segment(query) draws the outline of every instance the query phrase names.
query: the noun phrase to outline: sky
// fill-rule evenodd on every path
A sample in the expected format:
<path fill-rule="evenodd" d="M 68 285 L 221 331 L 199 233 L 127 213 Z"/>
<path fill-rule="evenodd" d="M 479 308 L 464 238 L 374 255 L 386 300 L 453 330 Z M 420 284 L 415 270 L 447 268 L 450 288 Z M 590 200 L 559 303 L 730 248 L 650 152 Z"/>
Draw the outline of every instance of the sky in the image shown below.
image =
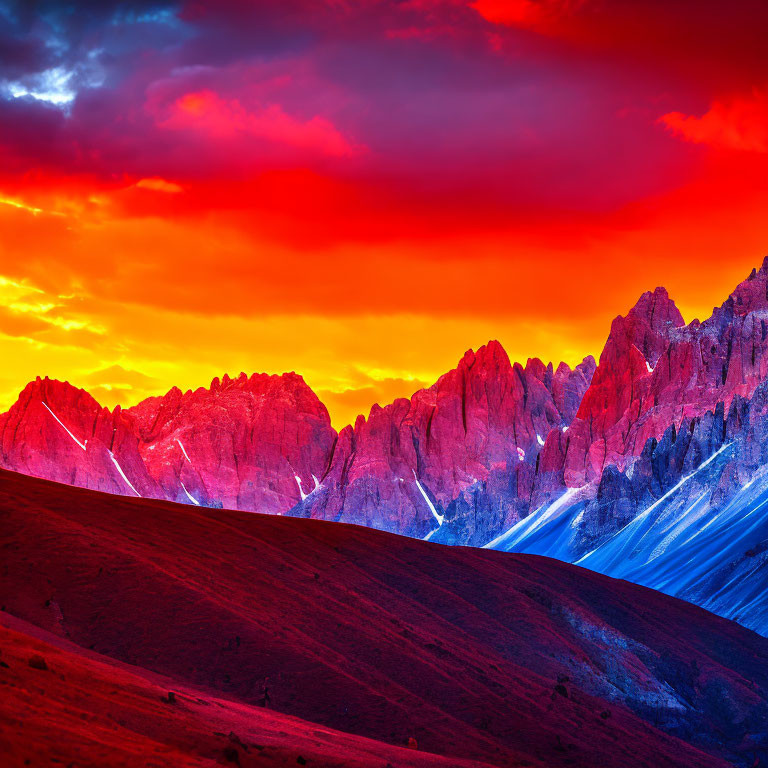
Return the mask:
<path fill-rule="evenodd" d="M 204 385 L 223 373 L 297 371 L 322 398 L 339 428 L 370 408 L 427 386 L 455 364 L 465 351 L 498 338 L 512 359 L 577 363 L 587 354 L 599 355 L 613 317 L 627 312 L 642 292 L 664 284 L 687 319 L 705 318 L 768 252 L 768 57 L 764 56 L 768 9 L 764 1 L 621 0 L 194 0 L 151 2 L 0 0 L 0 410 L 9 407 L 28 380 L 44 374 L 87 388 L 103 405 L 131 405 L 149 395 Z"/>

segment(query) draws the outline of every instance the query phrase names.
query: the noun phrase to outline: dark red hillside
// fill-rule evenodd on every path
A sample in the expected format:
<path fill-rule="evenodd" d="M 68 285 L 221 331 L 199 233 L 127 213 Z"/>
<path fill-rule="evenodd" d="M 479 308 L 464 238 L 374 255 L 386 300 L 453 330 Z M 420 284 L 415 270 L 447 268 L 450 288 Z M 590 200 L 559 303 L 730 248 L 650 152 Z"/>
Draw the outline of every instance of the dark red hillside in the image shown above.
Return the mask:
<path fill-rule="evenodd" d="M 347 732 L 400 744 L 414 734 L 423 750 L 502 765 L 520 764 L 555 766 L 724 766 L 718 755 L 749 755 L 766 732 L 766 691 L 768 687 L 768 641 L 728 621 L 658 593 L 547 559 L 436 545 L 357 527 L 109 496 L 2 471 L 0 475 L 0 603 L 5 611 L 94 651 L 169 676 L 214 694 L 258 703 L 267 677 L 274 709 Z"/>
<path fill-rule="evenodd" d="M 387 764 L 401 768 L 491 768 L 488 764 L 447 758 L 333 731 L 274 711 L 208 695 L 202 691 L 86 651 L 5 614 L 0 614 L 0 751 L 3 768 L 59 764 L 90 768 L 169 768 L 195 768 L 220 764 L 238 765 L 242 768 L 311 766 L 326 768 L 379 768 Z"/>

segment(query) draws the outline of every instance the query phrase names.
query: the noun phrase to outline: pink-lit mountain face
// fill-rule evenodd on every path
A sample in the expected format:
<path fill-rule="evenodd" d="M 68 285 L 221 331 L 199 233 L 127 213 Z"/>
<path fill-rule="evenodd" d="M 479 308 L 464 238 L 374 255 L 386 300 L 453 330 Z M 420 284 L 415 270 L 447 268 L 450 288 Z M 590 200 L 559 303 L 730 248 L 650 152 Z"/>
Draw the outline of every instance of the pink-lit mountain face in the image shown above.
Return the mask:
<path fill-rule="evenodd" d="M 497 523 L 502 526 L 521 516 L 516 499 L 529 496 L 534 486 L 536 455 L 550 430 L 564 428 L 571 421 L 595 368 L 591 357 L 574 370 L 562 363 L 556 371 L 537 360 L 512 365 L 500 344 L 492 342 L 475 353 L 469 351 L 455 368 L 431 387 L 383 408 L 375 405 L 368 417 L 336 434 L 325 407 L 298 374 L 215 379 L 210 388 L 182 393 L 176 388 L 124 411 L 101 408 L 89 394 L 62 382 L 39 379 L 29 384 L 14 407 L 1 420 L 4 467 L 36 476 L 107 492 L 269 513 L 284 513 L 301 504 L 302 514 L 365 524 L 412 535 L 425 535 L 434 529 L 442 509 L 474 483 L 508 483 L 507 474 L 520 488 Z"/>
<path fill-rule="evenodd" d="M 323 475 L 337 437 L 325 407 L 300 376 L 293 374 L 274 376 L 260 374 L 246 377 L 215 379 L 210 388 L 182 393 L 176 387 L 162 397 L 150 398 L 127 412 L 138 438 L 142 460 L 160 490 L 159 497 L 185 502 L 274 513 L 287 510 L 313 489 Z"/>
<path fill-rule="evenodd" d="M 112 411 L 102 407 L 86 392 L 62 382 L 37 379 L 26 387 L 10 411 L 0 417 L 3 466 L 23 473 L 83 487 L 124 495 L 160 497 L 161 491 L 150 475 L 140 453 L 139 438 L 134 419 L 119 407 Z"/>
<path fill-rule="evenodd" d="M 564 457 L 565 482 L 570 487 L 597 479 L 607 464 L 622 465 L 641 452 L 648 439 L 660 436 L 668 426 L 685 418 L 700 415 L 722 402 L 728 407 L 735 396 L 750 397 L 759 383 L 768 377 L 768 260 L 759 272 L 753 272 L 703 324 L 696 321 L 684 327 L 682 317 L 663 289 L 644 295 L 626 317 L 615 320 L 591 386 L 582 401 L 572 428 L 570 445 Z"/>
<path fill-rule="evenodd" d="M 63 382 L 38 379 L 27 386 L 12 409 L 2 417 L 3 466 L 25 473 L 96 490 L 210 506 L 222 506 L 271 513 L 287 511 L 301 499 L 301 489 L 314 487 L 313 472 L 322 475 L 336 439 L 326 408 L 298 375 L 288 374 L 281 376 L 258 375 L 213 381 L 211 388 L 181 393 L 176 387 L 162 397 L 151 398 L 128 410 L 101 408 L 90 395 Z"/>
<path fill-rule="evenodd" d="M 706 525 L 750 481 L 756 493 L 764 464 L 763 384 L 768 378 L 768 260 L 743 281 L 707 321 L 687 324 L 663 288 L 644 294 L 626 316 L 615 318 L 597 367 L 591 357 L 576 367 L 545 365 L 538 360 L 512 364 L 500 344 L 492 342 L 466 355 L 431 387 L 372 411 L 337 434 L 321 401 L 297 374 L 215 379 L 210 388 L 182 393 L 178 388 L 126 410 L 101 408 L 91 396 L 64 383 L 39 379 L 27 386 L 14 407 L 0 419 L 3 467 L 36 476 L 111 493 L 171 500 L 188 504 L 350 522 L 435 541 L 541 552 L 612 573 L 625 558 L 614 555 L 603 560 L 595 552 L 641 520 L 694 491 L 710 505 L 698 519 L 697 546 L 718 528 Z M 644 535 L 654 556 L 631 572 L 635 580 L 678 594 L 675 578 L 651 579 L 653 558 L 670 547 L 670 518 Z M 727 535 L 744 545 L 716 569 L 751 569 L 741 560 L 754 550 L 760 563 L 763 529 L 746 524 Z M 747 595 L 713 608 L 766 631 L 760 598 Z M 685 584 L 685 596 L 706 604 L 719 582 L 708 577 L 707 583 Z M 693 558 L 711 564 L 707 548 Z"/>
<path fill-rule="evenodd" d="M 556 371 L 537 360 L 512 365 L 499 342 L 491 342 L 474 353 L 468 351 L 457 367 L 442 377 L 433 386 L 383 408 L 374 406 L 367 420 L 359 416 L 355 426 L 342 431 L 320 488 L 301 502 L 300 514 L 326 519 L 354 522 L 425 537 L 442 525 L 446 508 L 469 488 L 481 484 L 495 492 L 499 503 L 487 513 L 494 516 L 477 525 L 505 526 L 521 517 L 536 482 L 536 458 L 547 433 L 567 427 L 594 371 L 594 362 L 590 357 L 574 370 L 561 363 Z"/>

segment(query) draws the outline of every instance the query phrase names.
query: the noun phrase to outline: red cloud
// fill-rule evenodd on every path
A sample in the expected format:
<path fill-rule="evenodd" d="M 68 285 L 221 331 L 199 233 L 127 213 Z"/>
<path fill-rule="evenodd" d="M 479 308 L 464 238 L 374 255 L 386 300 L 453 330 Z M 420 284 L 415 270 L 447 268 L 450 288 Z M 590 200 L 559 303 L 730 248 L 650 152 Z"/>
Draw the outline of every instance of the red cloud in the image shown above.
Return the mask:
<path fill-rule="evenodd" d="M 728 102 L 714 102 L 708 111 L 699 117 L 678 112 L 670 112 L 659 118 L 659 122 L 674 134 L 688 141 L 720 148 L 759 152 L 768 152 L 768 96 L 755 92 L 751 98 L 735 98 Z"/>
<path fill-rule="evenodd" d="M 176 194 L 182 192 L 182 187 L 175 183 L 162 178 L 157 177 L 155 178 L 144 178 L 139 180 L 135 185 L 137 188 L 144 189 L 171 194 Z"/>
<path fill-rule="evenodd" d="M 474 0 L 469 5 L 488 21 L 498 24 L 526 27 L 535 26 L 548 19 L 568 12 L 581 4 L 583 0 Z"/>
<path fill-rule="evenodd" d="M 295 148 L 315 151 L 325 155 L 338 157 L 353 154 L 357 151 L 328 119 L 319 116 L 303 121 L 287 114 L 279 104 L 271 104 L 254 111 L 247 110 L 238 99 L 225 100 L 212 91 L 205 90 L 184 94 L 172 104 L 169 114 L 158 123 L 162 128 L 203 132 L 212 138 L 227 139 L 239 136 L 247 136 L 273 143 L 285 144 Z"/>

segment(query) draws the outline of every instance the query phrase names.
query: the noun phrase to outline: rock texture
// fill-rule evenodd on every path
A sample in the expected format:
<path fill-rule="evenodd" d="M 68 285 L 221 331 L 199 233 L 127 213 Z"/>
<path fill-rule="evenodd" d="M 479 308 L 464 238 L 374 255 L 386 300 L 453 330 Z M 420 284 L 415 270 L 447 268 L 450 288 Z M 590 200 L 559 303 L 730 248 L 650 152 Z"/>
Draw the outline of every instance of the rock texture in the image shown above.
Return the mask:
<path fill-rule="evenodd" d="M 584 396 L 565 445 L 561 442 L 547 449 L 547 467 L 563 466 L 563 483 L 571 488 L 599 479 L 605 467 L 615 465 L 621 468 L 641 452 L 649 438 L 659 438 L 670 424 L 680 425 L 684 419 L 703 414 L 723 401 L 726 410 L 735 396 L 749 397 L 768 374 L 768 257 L 759 270 L 752 273 L 704 323 L 695 320 L 685 327 L 678 311 L 663 289 L 644 295 L 626 318 L 616 318 L 591 385 Z"/>
<path fill-rule="evenodd" d="M 118 407 L 113 411 L 101 407 L 89 394 L 66 383 L 38 378 L 27 386 L 9 412 L 0 416 L 0 465 L 23 473 L 65 483 L 123 495 L 161 497 L 162 493 L 149 474 L 140 454 L 139 439 L 130 415 Z"/>
<path fill-rule="evenodd" d="M 581 485 L 600 476 L 606 464 L 612 464 L 635 452 L 638 440 L 642 440 L 638 420 L 648 410 L 654 370 L 668 347 L 673 330 L 684 325 L 682 316 L 664 288 L 658 288 L 652 293 L 645 293 L 627 315 L 615 319 L 592 381 L 579 406 L 577 417 L 569 431 L 564 461 L 564 482 L 570 487 Z"/>
<path fill-rule="evenodd" d="M 292 373 L 279 376 L 260 375 L 215 379 L 210 388 L 183 393 L 175 387 L 162 397 L 151 398 L 128 410 L 102 408 L 88 393 L 63 382 L 38 379 L 27 386 L 11 410 L 0 418 L 1 466 L 28 474 L 87 488 L 119 494 L 166 499 L 195 505 L 224 506 L 268 513 L 282 513 L 294 505 L 315 486 L 328 463 L 336 437 L 326 409 L 300 376 Z"/>
<path fill-rule="evenodd" d="M 659 440 L 649 438 L 640 454 L 623 471 L 613 465 L 606 467 L 598 483 L 577 490 L 571 489 L 535 510 L 532 514 L 493 540 L 488 546 L 508 551 L 531 552 L 574 562 L 612 576 L 627 579 L 689 600 L 768 635 L 768 381 L 760 384 L 749 399 L 735 394 L 727 410 L 723 402 L 701 416 L 685 417 L 680 425 L 671 424 Z"/>
<path fill-rule="evenodd" d="M 359 416 L 354 427 L 342 430 L 328 470 L 319 489 L 307 497 L 291 514 L 362 524 L 424 538 L 441 526 L 450 505 L 473 487 L 483 487 L 494 499 L 473 521 L 465 520 L 467 541 L 485 537 L 487 532 L 515 521 L 525 512 L 536 477 L 538 454 L 549 433 L 566 427 L 594 372 L 595 362 L 590 356 L 573 371 L 563 363 L 556 370 L 536 359 L 513 366 L 499 342 L 492 342 L 474 352 L 468 351 L 455 369 L 444 375 L 432 386 L 382 408 L 374 405 L 367 420 Z"/>
<path fill-rule="evenodd" d="M 141 456 L 149 473 L 160 489 L 164 498 L 181 502 L 269 513 L 285 512 L 297 503 L 318 484 L 328 464 L 336 438 L 327 410 L 300 376 L 291 373 L 278 376 L 259 374 L 214 380 L 209 389 L 202 388 L 184 393 L 175 387 L 162 397 L 150 398 L 128 411 L 139 439 Z"/>

